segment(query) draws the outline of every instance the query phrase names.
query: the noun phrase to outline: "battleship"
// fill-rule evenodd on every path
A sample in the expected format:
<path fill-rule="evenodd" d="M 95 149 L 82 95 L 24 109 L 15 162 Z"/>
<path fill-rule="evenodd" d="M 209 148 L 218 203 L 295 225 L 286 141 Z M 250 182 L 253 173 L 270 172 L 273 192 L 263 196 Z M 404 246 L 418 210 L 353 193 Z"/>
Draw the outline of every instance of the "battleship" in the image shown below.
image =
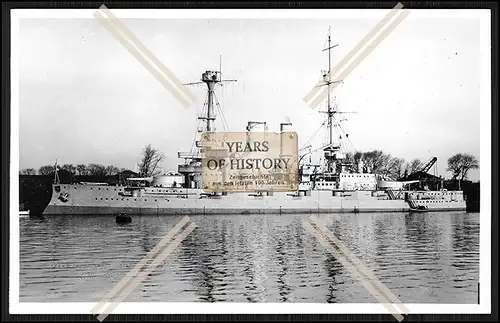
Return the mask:
<path fill-rule="evenodd" d="M 322 86 L 326 86 L 328 95 L 326 106 L 324 126 L 328 135 L 328 142 L 317 149 L 302 154 L 297 164 L 298 184 L 294 191 L 215 192 L 208 192 L 203 189 L 202 162 L 202 147 L 197 139 L 189 152 L 178 152 L 178 158 L 184 161 L 178 165 L 177 171 L 150 177 L 136 178 L 128 178 L 126 185 L 110 185 L 103 183 L 82 183 L 62 184 L 59 180 L 56 167 L 55 178 L 52 187 L 52 198 L 42 214 L 89 215 L 197 215 L 220 214 L 285 214 L 389 212 L 466 211 L 466 203 L 462 191 L 449 191 L 442 187 L 430 189 L 418 181 L 400 181 L 372 172 L 364 166 L 362 160 L 355 162 L 347 160 L 344 145 L 337 135 L 339 123 L 338 116 L 341 112 L 336 104 L 332 104 L 330 87 L 337 81 L 331 79 L 331 37 L 328 33 L 328 70 L 322 72 L 323 80 Z M 216 131 L 215 126 L 216 116 L 215 109 L 218 104 L 215 90 L 218 85 L 236 80 L 224 80 L 220 71 L 207 71 L 203 73 L 200 81 L 185 85 L 202 84 L 207 85 L 207 95 L 202 114 L 198 117 L 201 127 L 197 129 L 199 139 L 201 134 Z M 249 121 L 246 132 L 266 132 L 268 129 L 266 121 Z M 311 163 L 312 151 L 319 151 L 323 154 L 320 163 Z M 280 132 L 284 133 L 292 131 L 292 123 L 286 122 L 279 125 Z M 432 159 L 424 168 L 429 169 L 436 160 Z"/>

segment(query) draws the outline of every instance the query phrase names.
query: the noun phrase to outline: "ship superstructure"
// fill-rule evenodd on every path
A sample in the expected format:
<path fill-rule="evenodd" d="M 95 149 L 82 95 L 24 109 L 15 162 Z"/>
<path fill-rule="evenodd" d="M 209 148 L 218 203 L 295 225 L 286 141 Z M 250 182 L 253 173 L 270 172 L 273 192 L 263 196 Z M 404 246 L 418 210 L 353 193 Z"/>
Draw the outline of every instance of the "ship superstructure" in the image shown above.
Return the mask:
<path fill-rule="evenodd" d="M 356 163 L 347 161 L 343 143 L 348 135 L 343 133 L 340 122 L 336 116 L 342 113 L 335 102 L 333 105 L 329 87 L 341 80 L 331 80 L 331 50 L 337 45 L 331 46 L 331 36 L 329 31 L 326 51 L 328 51 L 328 71 L 323 72 L 323 85 L 328 88 L 328 96 L 324 113 L 326 117 L 327 140 L 326 144 L 314 150 L 309 147 L 309 151 L 301 155 L 299 161 L 299 183 L 298 190 L 291 192 L 229 192 L 207 193 L 203 191 L 201 143 L 198 138 L 189 152 L 179 152 L 178 156 L 183 162 L 178 167 L 177 171 L 151 178 L 131 179 L 126 186 L 114 186 L 88 183 L 60 184 L 57 179 L 53 185 L 53 195 L 43 214 L 106 214 L 115 215 L 124 213 L 133 214 L 212 214 L 291 213 L 378 212 L 401 212 L 413 210 L 423 211 L 427 210 L 442 211 L 467 209 L 462 191 L 432 190 L 409 190 L 409 185 L 418 181 L 399 182 L 373 173 L 363 165 L 362 159 Z M 203 72 L 200 82 L 188 83 L 188 85 L 203 84 L 207 85 L 207 96 L 202 113 L 198 118 L 199 122 L 198 133 L 215 131 L 216 109 L 220 107 L 215 94 L 216 85 L 236 80 L 223 80 L 221 70 Z M 246 131 L 267 132 L 267 123 L 260 121 L 249 121 Z M 312 152 L 322 150 L 321 162 L 316 164 L 311 163 Z M 292 124 L 288 122 L 280 124 L 280 131 L 284 132 L 292 130 Z"/>

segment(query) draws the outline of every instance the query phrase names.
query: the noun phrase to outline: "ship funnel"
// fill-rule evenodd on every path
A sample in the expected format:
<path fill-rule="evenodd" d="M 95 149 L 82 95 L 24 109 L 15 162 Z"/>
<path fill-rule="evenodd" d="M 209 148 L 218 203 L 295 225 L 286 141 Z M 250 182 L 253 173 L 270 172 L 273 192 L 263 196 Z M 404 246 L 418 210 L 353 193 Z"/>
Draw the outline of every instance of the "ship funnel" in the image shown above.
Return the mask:
<path fill-rule="evenodd" d="M 266 132 L 267 130 L 266 122 L 249 121 L 247 127 L 247 131 L 250 132 Z"/>
<path fill-rule="evenodd" d="M 288 156 L 289 152 L 287 155 L 286 153 L 289 149 L 285 148 L 283 144 L 287 140 L 283 138 L 285 138 L 291 134 L 287 134 L 287 133 L 292 132 L 292 123 L 288 122 L 284 123 L 281 123 L 280 126 L 280 134 L 281 138 L 280 145 L 280 155 L 283 156 Z"/>
<path fill-rule="evenodd" d="M 291 132 L 292 130 L 292 123 L 281 123 L 280 126 L 280 132 Z"/>

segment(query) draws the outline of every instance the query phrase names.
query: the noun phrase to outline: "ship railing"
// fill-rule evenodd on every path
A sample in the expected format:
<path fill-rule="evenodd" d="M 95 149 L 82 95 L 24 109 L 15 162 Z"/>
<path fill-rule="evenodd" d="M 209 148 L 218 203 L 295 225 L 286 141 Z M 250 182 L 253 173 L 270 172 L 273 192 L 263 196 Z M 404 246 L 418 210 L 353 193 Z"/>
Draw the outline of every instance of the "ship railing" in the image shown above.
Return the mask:
<path fill-rule="evenodd" d="M 407 192 L 406 191 L 404 200 L 407 202 L 411 209 L 415 209 L 418 208 L 418 207 L 415 202 L 411 197 L 411 195 Z"/>
<path fill-rule="evenodd" d="M 401 199 L 401 194 L 404 192 L 400 190 L 395 190 L 388 188 L 387 187 L 386 192 L 387 194 L 391 200 Z"/>
<path fill-rule="evenodd" d="M 386 192 L 389 198 L 389 199 L 393 200 L 397 199 L 397 198 L 393 190 L 391 189 L 386 189 Z"/>
<path fill-rule="evenodd" d="M 411 208 L 417 208 L 417 206 L 413 200 L 409 199 L 408 202 Z"/>
<path fill-rule="evenodd" d="M 193 159 L 201 159 L 202 157 L 202 155 L 198 153 L 194 152 L 178 152 L 178 158 Z"/>

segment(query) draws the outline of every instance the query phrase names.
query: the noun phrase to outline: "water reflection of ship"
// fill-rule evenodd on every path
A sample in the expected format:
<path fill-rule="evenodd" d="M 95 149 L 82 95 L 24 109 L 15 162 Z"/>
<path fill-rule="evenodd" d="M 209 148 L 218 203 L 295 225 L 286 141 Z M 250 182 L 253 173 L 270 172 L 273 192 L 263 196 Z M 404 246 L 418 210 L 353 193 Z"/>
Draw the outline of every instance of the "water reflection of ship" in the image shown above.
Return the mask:
<path fill-rule="evenodd" d="M 203 214 L 294 213 L 369 212 L 406 211 L 423 207 L 434 211 L 465 210 L 466 206 L 462 191 L 432 190 L 420 189 L 410 190 L 409 185 L 418 181 L 402 181 L 392 180 L 368 171 L 361 161 L 356 164 L 346 161 L 346 152 L 348 139 L 337 116 L 344 114 L 330 96 L 330 88 L 339 80 L 333 80 L 331 72 L 331 40 L 328 34 L 328 53 L 329 69 L 323 73 L 323 86 L 327 87 L 328 98 L 325 111 L 320 111 L 326 116 L 321 128 L 326 125 L 327 143 L 316 149 L 312 149 L 300 156 L 300 162 L 298 166 L 299 180 L 298 190 L 291 192 L 222 192 L 208 193 L 203 190 L 202 159 L 200 140 L 195 140 L 190 152 L 179 152 L 177 156 L 185 161 L 178 166 L 178 172 L 140 179 L 146 184 L 141 186 L 136 180 L 124 186 L 105 186 L 88 183 L 64 184 L 54 183 L 52 198 L 43 214 L 119 214 L 124 212 L 129 214 Z M 225 117 L 215 94 L 216 87 L 229 80 L 222 79 L 220 70 L 203 72 L 201 81 L 187 84 L 203 84 L 207 86 L 207 97 L 201 114 L 198 118 L 198 133 L 215 131 L 216 109 L 218 109 L 225 125 Z M 267 122 L 252 121 L 248 123 L 247 132 L 267 131 Z M 319 163 L 306 162 L 305 156 L 310 156 L 315 151 L 322 151 L 322 156 Z M 292 124 L 288 122 L 279 126 L 282 133 L 291 131 Z"/>
<path fill-rule="evenodd" d="M 227 265 L 233 263 L 228 257 L 230 245 L 227 235 L 232 233 L 232 228 L 226 227 L 231 224 L 226 221 L 221 221 L 211 222 L 209 226 L 203 224 L 204 219 L 196 220 L 200 227 L 210 227 L 210 231 L 202 230 L 197 230 L 193 232 L 191 237 L 187 239 L 183 242 L 184 247 L 180 250 L 182 256 L 178 258 L 181 260 L 180 269 L 184 272 L 190 272 L 186 278 L 193 286 L 197 298 L 203 301 L 210 302 L 224 301 L 227 297 L 227 291 L 230 290 L 230 285 L 233 280 L 232 274 Z"/>

